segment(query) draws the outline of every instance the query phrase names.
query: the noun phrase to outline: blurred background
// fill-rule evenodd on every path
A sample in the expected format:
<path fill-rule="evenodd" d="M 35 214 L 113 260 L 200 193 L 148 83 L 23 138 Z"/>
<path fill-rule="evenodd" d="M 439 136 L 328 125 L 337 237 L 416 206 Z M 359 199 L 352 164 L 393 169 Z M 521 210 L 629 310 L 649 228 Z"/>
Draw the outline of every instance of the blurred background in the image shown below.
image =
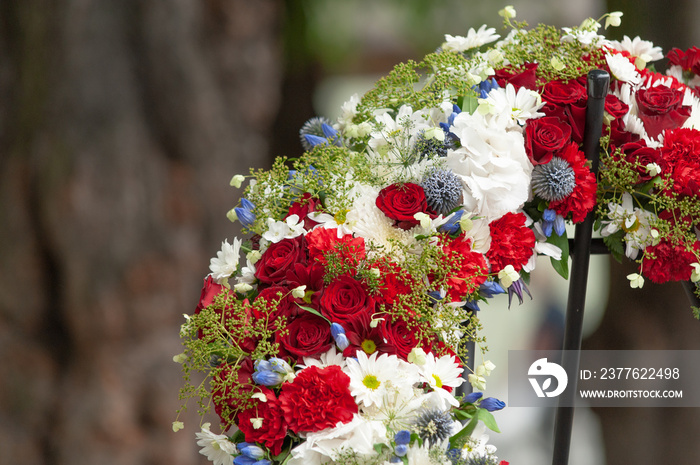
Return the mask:
<path fill-rule="evenodd" d="M 338 106 L 354 92 L 363 92 L 401 60 L 418 59 L 441 44 L 445 33 L 460 35 L 485 23 L 500 29 L 499 11 L 507 2 L 400 0 L 277 0 L 1 0 L 0 5 L 0 464 L 47 465 L 112 464 L 116 465 L 209 463 L 197 453 L 194 435 L 200 423 L 193 404 L 183 418 L 185 430 L 172 433 L 182 375 L 171 357 L 181 351 L 178 335 L 183 313 L 193 312 L 209 262 L 224 238 L 233 239 L 240 231 L 224 217 L 241 193 L 227 185 L 232 175 L 270 165 L 274 155 L 299 156 L 298 129 L 312 115 L 336 116 Z M 594 349 L 700 349 L 700 322 L 693 320 L 681 286 L 646 286 L 640 291 L 630 292 L 626 275 L 631 269 L 597 256 L 591 273 L 584 347 Z M 572 449 L 572 464 L 696 464 L 700 462 L 700 410 L 659 408 L 582 410 L 577 413 Z M 665 48 L 700 45 L 700 1 L 607 0 L 512 1 L 520 20 L 566 26 L 619 9 L 624 12 L 622 27 L 607 33 L 614 38 L 639 35 Z M 488 394 L 506 399 L 507 349 L 548 348 L 560 345 L 567 283 L 556 276 L 538 273 L 532 288 L 536 300 L 524 306 L 497 304 L 482 307 L 490 357 L 498 367 L 490 381 Z M 500 457 L 515 465 L 550 463 L 553 412 L 512 408 L 496 414 L 503 433 L 491 435 Z"/>

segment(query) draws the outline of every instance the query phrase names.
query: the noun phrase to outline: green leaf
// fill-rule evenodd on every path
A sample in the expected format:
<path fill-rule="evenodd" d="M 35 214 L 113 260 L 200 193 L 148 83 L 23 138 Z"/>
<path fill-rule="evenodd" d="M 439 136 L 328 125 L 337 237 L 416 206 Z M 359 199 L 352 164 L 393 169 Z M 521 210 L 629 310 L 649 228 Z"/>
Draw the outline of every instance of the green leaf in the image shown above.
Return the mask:
<path fill-rule="evenodd" d="M 331 321 L 324 316 L 319 312 L 313 308 L 300 305 L 297 302 L 298 307 L 304 310 L 322 318 L 328 322 L 331 325 Z"/>
<path fill-rule="evenodd" d="M 457 448 L 461 439 L 470 436 L 476 427 L 478 422 L 478 416 L 474 416 L 464 428 L 463 428 L 457 433 L 450 438 L 450 448 Z"/>
<path fill-rule="evenodd" d="M 373 446 L 374 450 L 378 453 L 377 454 L 381 455 L 383 451 L 386 447 L 386 449 L 390 448 L 385 444 L 381 443 L 375 443 Z"/>
<path fill-rule="evenodd" d="M 464 97 L 462 105 L 462 110 L 469 113 L 469 114 L 473 114 L 477 109 L 479 105 L 477 97 L 469 95 Z"/>
<path fill-rule="evenodd" d="M 549 237 L 546 242 L 560 248 L 562 252 L 561 260 L 555 260 L 552 256 L 550 259 L 553 269 L 566 280 L 568 280 L 569 274 L 569 265 L 568 261 L 569 257 L 569 245 L 566 231 L 559 237 L 554 231 Z"/>
<path fill-rule="evenodd" d="M 476 417 L 483 422 L 485 426 L 495 432 L 500 433 L 499 429 L 494 416 L 488 410 L 484 409 L 479 409 Z"/>
<path fill-rule="evenodd" d="M 453 412 L 454 414 L 456 419 L 461 421 L 462 420 L 470 419 L 473 417 L 475 408 L 471 408 L 472 411 L 468 411 L 459 409 L 454 410 Z"/>

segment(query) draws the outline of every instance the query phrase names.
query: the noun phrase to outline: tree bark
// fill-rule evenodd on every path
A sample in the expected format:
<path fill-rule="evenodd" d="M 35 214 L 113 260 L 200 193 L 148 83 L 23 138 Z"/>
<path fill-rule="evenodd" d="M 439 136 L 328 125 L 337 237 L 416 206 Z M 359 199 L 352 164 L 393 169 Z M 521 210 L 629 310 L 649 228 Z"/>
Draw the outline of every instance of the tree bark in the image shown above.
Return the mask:
<path fill-rule="evenodd" d="M 0 464 L 195 464 L 198 456 L 194 433 L 199 430 L 195 404 L 184 418 L 186 430 L 174 434 L 170 426 L 179 405 L 180 369 L 170 358 L 181 351 L 177 332 L 184 313 L 193 312 L 208 262 L 225 238 L 232 239 L 238 231 L 224 218 L 240 194 L 227 185 L 232 174 L 247 174 L 249 167 L 269 166 L 268 133 L 276 112 L 280 80 L 278 40 L 281 7 L 279 1 L 207 0 L 107 0 L 96 2 L 81 0 L 15 0 L 0 3 L 0 270 Z"/>

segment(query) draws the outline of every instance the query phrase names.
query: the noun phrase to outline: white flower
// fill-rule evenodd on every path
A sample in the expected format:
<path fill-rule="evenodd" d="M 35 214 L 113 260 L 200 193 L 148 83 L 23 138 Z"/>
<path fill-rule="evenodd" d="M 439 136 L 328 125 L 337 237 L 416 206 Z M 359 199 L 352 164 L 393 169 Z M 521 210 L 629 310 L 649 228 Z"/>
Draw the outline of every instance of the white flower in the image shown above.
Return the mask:
<path fill-rule="evenodd" d="M 276 243 L 284 239 L 289 239 L 297 237 L 304 234 L 304 222 L 298 215 L 294 214 L 288 217 L 283 221 L 276 221 L 272 218 L 268 218 L 267 221 L 268 230 L 261 236 L 272 243 Z"/>
<path fill-rule="evenodd" d="M 519 88 L 516 92 L 514 85 L 508 83 L 505 88 L 492 89 L 489 93 L 487 99 L 479 99 L 479 112 L 484 115 L 485 119 L 487 125 L 501 127 L 505 129 L 517 129 L 521 131 L 522 126 L 530 119 L 539 117 L 545 114 L 537 112 L 544 104 L 539 93 L 535 92 L 524 87 Z"/>
<path fill-rule="evenodd" d="M 646 63 L 656 61 L 661 59 L 664 57 L 663 52 L 661 47 L 656 46 L 650 41 L 643 40 L 638 36 L 632 39 L 625 35 L 622 41 L 611 41 L 610 45 L 617 50 L 629 52 L 631 56 L 639 58 L 645 62 L 643 66 L 636 66 L 640 69 L 646 66 Z"/>
<path fill-rule="evenodd" d="M 338 118 L 338 122 L 341 129 L 342 129 L 353 124 L 352 121 L 357 113 L 357 105 L 359 104 L 360 98 L 358 94 L 353 94 L 341 107 L 341 114 Z"/>
<path fill-rule="evenodd" d="M 234 175 L 230 181 L 230 185 L 233 187 L 240 188 L 245 178 L 243 175 Z"/>
<path fill-rule="evenodd" d="M 580 29 L 574 30 L 564 26 L 561 30 L 567 33 L 562 36 L 561 41 L 566 43 L 577 42 L 583 45 L 588 45 L 595 46 L 600 45 L 606 42 L 605 36 L 598 35 L 597 31 L 600 26 L 601 25 L 594 21 L 588 25 L 588 29 Z"/>
<path fill-rule="evenodd" d="M 174 421 L 172 424 L 172 425 L 173 432 L 178 432 L 178 431 L 183 429 L 184 427 L 184 423 L 180 421 Z"/>
<path fill-rule="evenodd" d="M 632 197 L 629 193 L 624 193 L 621 198 L 621 203 L 609 202 L 608 209 L 607 220 L 603 221 L 603 227 L 600 234 L 604 237 L 614 234 L 621 229 L 625 232 L 624 240 L 626 248 L 625 255 L 632 260 L 636 259 L 639 251 L 655 243 L 655 240 L 651 224 L 656 218 L 653 212 L 634 206 L 634 201 Z"/>
<path fill-rule="evenodd" d="M 298 298 L 302 298 L 305 296 L 306 292 L 306 285 L 302 285 L 295 288 L 291 291 L 293 297 Z"/>
<path fill-rule="evenodd" d="M 335 346 L 332 346 L 328 351 L 322 354 L 319 358 L 311 357 L 303 357 L 303 362 L 305 363 L 296 365 L 296 369 L 303 369 L 312 366 L 316 366 L 319 368 L 324 368 L 333 365 L 339 365 L 344 371 L 346 366 L 345 358 L 341 352 L 337 352 Z"/>
<path fill-rule="evenodd" d="M 473 386 L 474 390 L 481 391 L 485 390 L 486 386 L 486 381 L 484 377 L 483 376 L 479 376 L 475 374 L 469 374 L 468 377 L 468 382 Z"/>
<path fill-rule="evenodd" d="M 455 150 L 449 150 L 445 161 L 448 168 L 463 181 L 463 202 L 465 209 L 489 220 L 499 218 L 507 212 L 518 210 L 528 198 L 531 173 L 533 168 L 525 152 L 523 135 L 518 131 L 507 131 L 500 127 L 491 127 L 484 124 L 484 119 L 478 114 L 471 115 L 465 111 L 456 116 L 450 130 L 460 139 L 461 147 Z"/>
<path fill-rule="evenodd" d="M 692 282 L 696 282 L 700 281 L 700 263 L 695 262 L 697 263 L 690 264 L 693 269 L 693 270 L 691 274 L 691 280 Z"/>
<path fill-rule="evenodd" d="M 363 351 L 357 351 L 355 359 L 350 358 L 346 359 L 347 367 L 347 373 L 350 377 L 350 392 L 356 399 L 357 403 L 368 407 L 374 405 L 381 407 L 384 403 L 391 386 L 397 381 L 400 374 L 399 367 L 399 359 L 394 355 L 374 353 L 368 357 Z"/>
<path fill-rule="evenodd" d="M 221 250 L 217 253 L 217 257 L 211 258 L 210 263 L 210 269 L 212 273 L 212 276 L 216 283 L 221 284 L 228 278 L 232 276 L 236 272 L 240 257 L 240 249 L 242 242 L 238 238 L 234 238 L 233 244 L 229 244 L 227 240 L 222 243 Z"/>
<path fill-rule="evenodd" d="M 352 421 L 344 424 L 339 422 L 335 427 L 311 433 L 306 434 L 305 441 L 291 450 L 291 458 L 287 463 L 291 465 L 319 465 L 328 463 L 338 457 L 339 453 L 345 450 L 351 450 L 360 455 L 375 456 L 374 443 L 387 443 L 386 428 L 382 422 L 368 420 L 356 414 Z"/>
<path fill-rule="evenodd" d="M 489 376 L 490 376 L 491 372 L 497 367 L 489 360 L 482 362 L 482 364 L 477 367 L 476 370 L 476 374 L 482 376 L 482 375 Z"/>
<path fill-rule="evenodd" d="M 469 29 L 466 37 L 458 36 L 445 35 L 446 42 L 442 45 L 443 50 L 462 52 L 496 41 L 501 36 L 495 33 L 496 32 L 495 28 L 489 28 L 485 25 L 483 25 L 476 31 L 472 28 Z"/>
<path fill-rule="evenodd" d="M 459 386 L 465 381 L 462 377 L 463 370 L 455 360 L 453 355 L 447 355 L 437 358 L 431 351 L 425 357 L 425 363 L 419 366 L 419 373 L 424 382 L 428 384 L 438 395 L 442 404 L 440 407 L 443 410 L 449 409 L 449 405 L 458 406 L 459 402 L 455 399 L 454 395 L 447 391 L 444 387 L 448 387 L 455 388 Z"/>
<path fill-rule="evenodd" d="M 216 465 L 229 465 L 232 461 L 232 457 L 237 451 L 235 444 L 230 441 L 227 436 L 212 433 L 209 429 L 211 423 L 206 423 L 202 425 L 202 432 L 196 433 L 197 443 L 201 448 L 200 453 L 205 456 Z"/>
<path fill-rule="evenodd" d="M 506 289 L 511 286 L 513 282 L 517 281 L 520 277 L 518 273 L 510 263 L 498 272 L 498 277 L 502 286 Z"/>
<path fill-rule="evenodd" d="M 609 26 L 618 27 L 619 27 L 621 23 L 621 18 L 623 14 L 621 11 L 611 12 L 606 15 L 605 24 L 605 28 L 606 30 Z"/>
<path fill-rule="evenodd" d="M 630 280 L 630 287 L 633 288 L 642 288 L 644 284 L 644 279 L 641 275 L 636 273 L 632 273 L 632 274 L 627 275 L 627 279 Z"/>
<path fill-rule="evenodd" d="M 246 266 L 241 268 L 240 275 L 236 278 L 239 284 L 247 284 L 252 286 L 255 282 L 256 278 L 255 276 L 256 268 L 254 264 L 248 259 Z"/>
<path fill-rule="evenodd" d="M 621 54 L 606 54 L 606 60 L 614 77 L 620 81 L 629 83 L 633 85 L 637 85 L 642 81 L 635 65 L 630 62 L 629 59 Z"/>
<path fill-rule="evenodd" d="M 476 459 L 494 455 L 497 450 L 495 446 L 488 444 L 489 436 L 485 433 L 486 429 L 485 425 L 483 423 L 479 423 L 474 430 L 462 451 L 462 458 L 467 459 Z"/>
<path fill-rule="evenodd" d="M 503 17 L 505 19 L 511 19 L 516 17 L 516 11 L 512 5 L 509 5 L 504 8 L 498 11 L 499 16 Z"/>
<path fill-rule="evenodd" d="M 426 357 L 427 355 L 423 349 L 419 347 L 414 347 L 408 355 L 407 358 L 408 362 L 412 363 L 416 365 L 421 366 L 425 364 L 427 359 Z"/>

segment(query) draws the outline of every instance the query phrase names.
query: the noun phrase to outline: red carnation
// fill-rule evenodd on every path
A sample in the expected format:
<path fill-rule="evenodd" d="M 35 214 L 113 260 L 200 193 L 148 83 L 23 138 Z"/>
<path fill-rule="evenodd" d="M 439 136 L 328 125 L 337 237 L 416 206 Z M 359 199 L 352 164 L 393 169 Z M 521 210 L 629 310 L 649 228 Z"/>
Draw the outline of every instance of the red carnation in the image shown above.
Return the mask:
<path fill-rule="evenodd" d="M 380 191 L 376 200 L 376 206 L 389 218 L 395 221 L 395 226 L 407 230 L 419 224 L 419 221 L 414 218 L 415 213 L 433 213 L 428 211 L 427 202 L 424 190 L 422 186 L 412 183 L 401 183 L 387 186 Z"/>
<path fill-rule="evenodd" d="M 695 254 L 684 246 L 679 244 L 674 244 L 666 240 L 662 240 L 656 245 L 647 247 L 641 264 L 641 268 L 643 275 L 648 277 L 652 282 L 659 283 L 664 283 L 670 281 L 686 281 L 690 279 L 692 271 L 691 264 L 698 261 L 698 254 L 700 254 L 700 241 L 696 241 L 693 247 Z"/>
<path fill-rule="evenodd" d="M 258 386 L 257 389 L 268 399 L 264 402 L 258 399 L 252 399 L 255 405 L 239 413 L 237 424 L 239 428 L 245 435 L 246 442 L 257 443 L 264 444 L 270 451 L 272 455 L 277 455 L 281 453 L 283 442 L 286 436 L 288 428 L 280 401 L 271 390 L 263 386 Z"/>
<path fill-rule="evenodd" d="M 445 235 L 440 235 L 440 242 L 442 249 L 447 255 L 447 260 L 454 265 L 446 281 L 447 291 L 447 295 L 451 302 L 458 302 L 478 290 L 479 286 L 486 281 L 488 273 L 488 267 L 483 255 L 471 249 L 471 240 L 462 235 L 455 238 Z"/>
<path fill-rule="evenodd" d="M 564 149 L 559 153 L 559 157 L 567 161 L 573 170 L 575 175 L 576 185 L 572 193 L 567 197 L 561 200 L 550 202 L 549 208 L 553 209 L 559 214 L 566 218 L 570 212 L 574 223 L 579 223 L 583 221 L 588 213 L 593 210 L 596 204 L 596 193 L 597 185 L 595 177 L 586 163 L 585 155 L 579 150 L 578 145 L 572 142 L 569 146 Z"/>
<path fill-rule="evenodd" d="M 666 132 L 664 140 L 664 146 L 660 149 L 664 159 L 669 165 L 670 176 L 673 181 L 673 191 L 681 195 L 694 196 L 700 195 L 700 131 L 694 129 L 682 128 Z"/>
<path fill-rule="evenodd" d="M 674 89 L 661 85 L 638 90 L 635 97 L 638 105 L 639 116 L 649 136 L 656 139 L 663 130 L 677 128 L 683 125 L 690 115 L 692 111 L 692 106 L 682 106 L 684 90 L 680 88 Z"/>
<path fill-rule="evenodd" d="M 342 263 L 347 264 L 352 264 L 355 268 L 361 259 L 365 259 L 365 246 L 364 239 L 360 237 L 356 238 L 349 234 L 344 235 L 338 239 L 338 230 L 335 228 L 328 229 L 319 227 L 310 232 L 305 236 L 308 248 L 309 258 L 312 262 L 316 262 L 325 266 L 327 262 L 326 256 L 330 254 L 338 255 Z"/>
<path fill-rule="evenodd" d="M 320 431 L 335 426 L 338 422 L 347 423 L 351 421 L 358 408 L 349 390 L 350 378 L 336 365 L 331 365 L 324 368 L 313 366 L 308 367 L 301 371 L 292 382 L 284 384 L 279 398 L 284 416 L 289 428 L 296 433 Z"/>
<path fill-rule="evenodd" d="M 489 225 L 491 238 L 491 245 L 486 255 L 491 265 L 491 273 L 497 273 L 508 265 L 512 265 L 516 271 L 520 271 L 529 260 L 532 255 L 536 240 L 534 233 L 531 229 L 525 226 L 526 218 L 523 213 L 511 213 L 509 212 L 500 218 L 491 222 Z"/>

